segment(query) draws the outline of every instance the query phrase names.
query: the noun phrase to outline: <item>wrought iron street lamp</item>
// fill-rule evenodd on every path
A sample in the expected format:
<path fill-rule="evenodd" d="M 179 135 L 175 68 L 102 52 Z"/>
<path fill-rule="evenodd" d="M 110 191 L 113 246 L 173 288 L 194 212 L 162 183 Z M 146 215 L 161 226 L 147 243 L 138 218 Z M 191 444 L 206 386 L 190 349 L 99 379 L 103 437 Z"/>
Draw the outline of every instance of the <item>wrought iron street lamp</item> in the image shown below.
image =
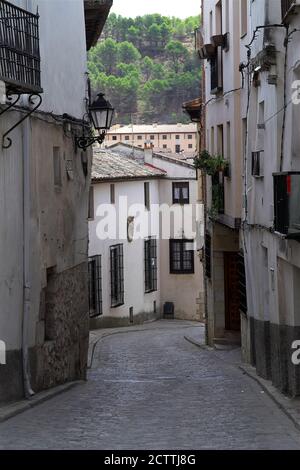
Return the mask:
<path fill-rule="evenodd" d="M 79 137 L 76 137 L 76 144 L 80 149 L 86 150 L 90 146 L 97 142 L 101 145 L 105 138 L 106 132 L 111 128 L 112 121 L 114 114 L 114 109 L 108 100 L 105 99 L 104 94 L 100 93 L 97 98 L 89 107 L 89 116 L 91 123 L 98 135 L 94 136 L 90 134 L 85 136 L 85 130 L 83 130 L 83 135 Z"/>

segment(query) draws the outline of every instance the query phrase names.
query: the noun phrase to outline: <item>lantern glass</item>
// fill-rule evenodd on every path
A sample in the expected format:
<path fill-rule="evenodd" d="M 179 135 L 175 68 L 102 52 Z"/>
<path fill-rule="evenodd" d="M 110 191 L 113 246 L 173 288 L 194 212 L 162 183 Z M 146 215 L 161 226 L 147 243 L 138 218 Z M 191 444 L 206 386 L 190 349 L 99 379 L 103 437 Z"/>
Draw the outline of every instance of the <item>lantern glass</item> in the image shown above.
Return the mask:
<path fill-rule="evenodd" d="M 97 98 L 90 107 L 90 115 L 94 128 L 99 131 L 105 131 L 109 130 L 111 126 L 114 113 L 114 110 L 111 104 L 105 99 L 103 94 L 99 94 Z"/>

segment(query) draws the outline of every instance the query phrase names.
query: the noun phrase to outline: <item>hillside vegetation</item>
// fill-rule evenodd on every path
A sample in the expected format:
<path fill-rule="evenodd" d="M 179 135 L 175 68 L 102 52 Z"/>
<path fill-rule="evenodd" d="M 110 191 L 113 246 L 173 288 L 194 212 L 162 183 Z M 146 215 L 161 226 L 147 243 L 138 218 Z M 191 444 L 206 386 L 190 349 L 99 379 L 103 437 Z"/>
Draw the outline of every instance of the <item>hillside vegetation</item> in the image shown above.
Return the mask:
<path fill-rule="evenodd" d="M 108 19 L 101 40 L 89 53 L 89 71 L 93 91 L 103 91 L 112 103 L 116 110 L 116 121 L 120 123 L 148 123 L 155 122 L 164 123 L 187 122 L 187 118 L 182 111 L 182 102 L 199 97 L 200 75 L 200 64 L 194 49 L 194 31 L 199 25 L 199 17 L 191 17 L 184 20 L 157 15 L 147 15 L 133 19 L 111 14 Z"/>

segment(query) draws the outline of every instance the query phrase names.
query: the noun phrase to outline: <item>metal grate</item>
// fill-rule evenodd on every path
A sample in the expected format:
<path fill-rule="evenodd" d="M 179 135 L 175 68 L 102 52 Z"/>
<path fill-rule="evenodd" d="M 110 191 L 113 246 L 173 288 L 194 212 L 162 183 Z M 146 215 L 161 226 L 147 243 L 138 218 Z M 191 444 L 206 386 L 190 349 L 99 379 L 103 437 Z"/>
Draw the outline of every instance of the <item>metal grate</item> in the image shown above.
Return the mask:
<path fill-rule="evenodd" d="M 118 244 L 120 245 L 115 245 L 110 247 L 110 255 L 111 277 L 111 307 L 117 307 L 124 304 L 124 274 L 123 251 L 123 244 Z"/>
<path fill-rule="evenodd" d="M 151 237 L 144 241 L 144 247 L 145 277 L 145 292 L 148 293 L 152 292 L 157 291 L 157 239 Z"/>
<path fill-rule="evenodd" d="M 42 92 L 41 84 L 40 69 L 39 32 L 39 16 L 31 13 L 12 4 L 4 0 L 0 0 L 0 79 L 6 83 L 8 91 L 20 93 L 38 93 Z"/>
<path fill-rule="evenodd" d="M 101 263 L 101 256 L 97 255 L 89 258 L 88 269 L 89 267 L 89 313 L 91 318 L 93 318 L 103 314 L 102 303 L 102 286 Z"/>
<path fill-rule="evenodd" d="M 293 5 L 296 3 L 295 0 L 281 0 L 282 16 L 283 20 Z"/>

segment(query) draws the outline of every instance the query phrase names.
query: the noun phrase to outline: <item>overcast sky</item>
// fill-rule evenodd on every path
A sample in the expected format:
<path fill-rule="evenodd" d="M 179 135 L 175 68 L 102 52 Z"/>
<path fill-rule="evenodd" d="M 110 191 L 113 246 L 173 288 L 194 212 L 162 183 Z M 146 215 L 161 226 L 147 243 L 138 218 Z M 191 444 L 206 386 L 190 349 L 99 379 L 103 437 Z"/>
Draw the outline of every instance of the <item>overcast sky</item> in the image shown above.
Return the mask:
<path fill-rule="evenodd" d="M 144 14 L 159 13 L 166 16 L 173 16 L 183 18 L 200 14 L 200 8 L 201 0 L 113 0 L 113 7 L 111 11 L 117 14 L 128 17 L 134 17 L 144 15 Z"/>

